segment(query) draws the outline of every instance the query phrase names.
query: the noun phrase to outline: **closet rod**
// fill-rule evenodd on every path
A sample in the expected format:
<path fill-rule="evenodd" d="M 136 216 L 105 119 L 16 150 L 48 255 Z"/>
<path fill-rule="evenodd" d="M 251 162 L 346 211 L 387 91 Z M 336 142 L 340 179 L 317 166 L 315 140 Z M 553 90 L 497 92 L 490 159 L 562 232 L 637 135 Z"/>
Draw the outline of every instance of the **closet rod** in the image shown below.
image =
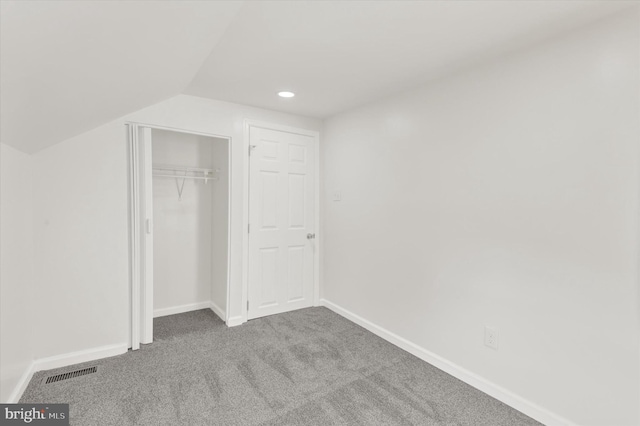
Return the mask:
<path fill-rule="evenodd" d="M 215 169 L 192 167 L 172 165 L 162 164 L 155 164 L 153 167 L 153 177 L 162 177 L 180 179 L 185 179 L 204 180 L 205 184 L 209 180 L 218 180 L 219 169 Z M 166 172 L 174 172 L 172 174 Z"/>
<path fill-rule="evenodd" d="M 152 166 L 154 170 L 177 171 L 186 172 L 184 171 L 197 172 L 204 172 L 213 173 L 217 171 L 217 169 L 191 167 L 161 164 L 156 164 Z"/>
<path fill-rule="evenodd" d="M 186 179 L 207 180 L 218 180 L 218 177 L 212 176 L 208 177 L 198 176 L 188 176 L 165 174 L 155 174 L 154 172 L 153 177 L 165 177 L 179 179 Z"/>

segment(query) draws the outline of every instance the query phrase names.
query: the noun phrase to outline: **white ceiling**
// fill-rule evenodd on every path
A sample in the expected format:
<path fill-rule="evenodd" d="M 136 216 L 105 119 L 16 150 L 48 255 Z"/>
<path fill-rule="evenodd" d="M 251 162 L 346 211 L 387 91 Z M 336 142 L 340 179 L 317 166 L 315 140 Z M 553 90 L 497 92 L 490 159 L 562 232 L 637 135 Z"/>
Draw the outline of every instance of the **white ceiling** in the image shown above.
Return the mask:
<path fill-rule="evenodd" d="M 0 137 L 3 143 L 31 153 L 103 124 L 114 119 L 178 94 L 189 84 L 242 5 L 238 2 L 123 1 L 4 1 L 0 2 Z"/>
<path fill-rule="evenodd" d="M 629 6 L 633 2 L 599 1 L 501 1 L 311 1 L 247 2 L 186 91 L 189 94 L 322 118 L 438 77 L 449 71 L 519 48 Z M 274 95 L 278 90 L 288 90 L 297 93 L 294 99 L 281 99 Z"/>
<path fill-rule="evenodd" d="M 209 1 L 44 1 L 2 1 L 0 13 L 0 113 L 2 142 L 27 152 L 34 152 L 156 102 L 183 93 L 322 118 L 421 83 L 466 66 L 511 51 L 636 4 L 632 1 L 275 1 L 226 2 Z M 292 90 L 298 95 L 291 99 L 277 98 L 276 91 Z"/>

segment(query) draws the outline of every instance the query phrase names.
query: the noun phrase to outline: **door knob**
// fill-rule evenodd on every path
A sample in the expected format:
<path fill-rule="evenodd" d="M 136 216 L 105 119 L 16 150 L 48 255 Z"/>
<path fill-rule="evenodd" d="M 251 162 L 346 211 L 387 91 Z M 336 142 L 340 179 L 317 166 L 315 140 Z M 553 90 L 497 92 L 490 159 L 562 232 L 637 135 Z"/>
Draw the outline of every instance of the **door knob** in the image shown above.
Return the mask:
<path fill-rule="evenodd" d="M 307 235 L 307 239 L 312 240 L 310 239 L 315 239 L 315 234 L 309 233 Z"/>

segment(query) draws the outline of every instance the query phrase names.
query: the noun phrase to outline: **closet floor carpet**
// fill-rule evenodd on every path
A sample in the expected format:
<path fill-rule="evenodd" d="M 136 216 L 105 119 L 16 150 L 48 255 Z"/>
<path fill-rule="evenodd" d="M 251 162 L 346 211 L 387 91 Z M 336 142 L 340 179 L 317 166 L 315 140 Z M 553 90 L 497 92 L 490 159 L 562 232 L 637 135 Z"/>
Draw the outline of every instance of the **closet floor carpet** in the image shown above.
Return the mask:
<path fill-rule="evenodd" d="M 122 355 L 68 367 L 35 373 L 20 403 L 69 403 L 72 425 L 349 425 L 489 425 L 493 426 L 540 425 L 536 421 L 400 349 L 325 308 L 310 308 L 250 321 L 242 326 L 229 328 L 209 309 L 159 318 L 154 321 L 154 343 Z M 98 366 L 96 373 L 44 385 L 45 377 L 90 366 Z"/>

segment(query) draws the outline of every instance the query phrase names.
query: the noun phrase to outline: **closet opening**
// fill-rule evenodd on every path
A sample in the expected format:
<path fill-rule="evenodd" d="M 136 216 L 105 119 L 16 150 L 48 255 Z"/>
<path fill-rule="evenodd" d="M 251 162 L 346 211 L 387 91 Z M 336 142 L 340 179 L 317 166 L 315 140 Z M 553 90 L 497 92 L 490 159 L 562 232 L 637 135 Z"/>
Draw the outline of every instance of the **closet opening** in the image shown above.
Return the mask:
<path fill-rule="evenodd" d="M 218 323 L 227 321 L 229 285 L 230 235 L 230 138 L 130 123 L 128 124 L 130 156 L 130 208 L 131 294 L 130 327 L 131 349 L 138 349 L 140 344 L 152 343 L 154 339 L 154 318 L 206 309 L 205 315 L 220 317 Z M 165 328 L 168 319 L 162 319 Z"/>

